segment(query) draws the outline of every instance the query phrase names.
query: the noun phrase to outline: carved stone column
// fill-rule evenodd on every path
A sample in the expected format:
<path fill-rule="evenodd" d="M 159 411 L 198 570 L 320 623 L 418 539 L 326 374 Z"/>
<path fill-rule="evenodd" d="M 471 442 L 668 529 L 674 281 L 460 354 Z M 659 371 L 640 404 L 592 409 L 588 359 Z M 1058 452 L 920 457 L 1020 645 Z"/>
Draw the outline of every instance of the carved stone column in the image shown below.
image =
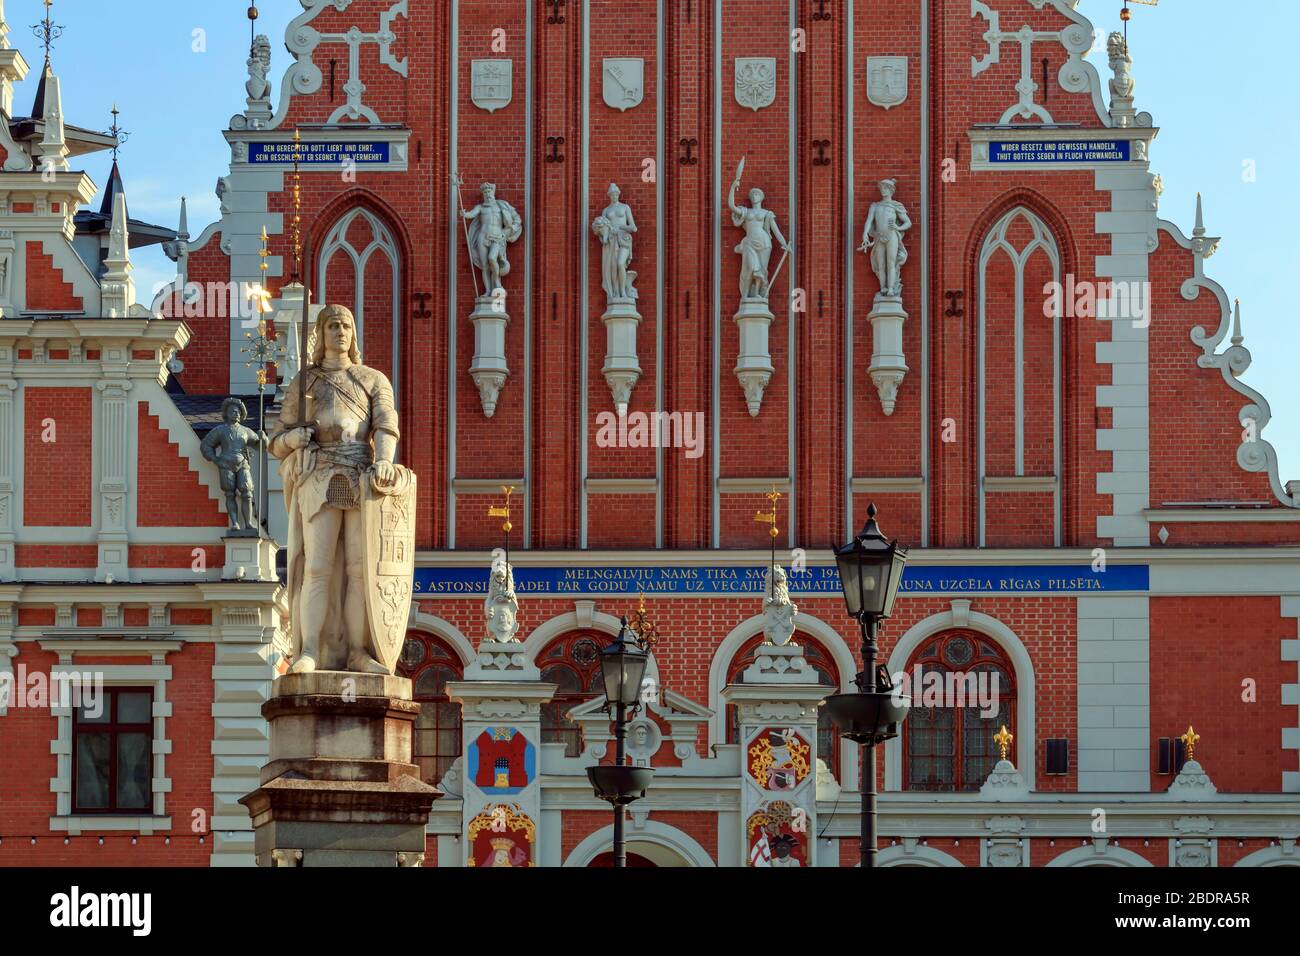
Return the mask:
<path fill-rule="evenodd" d="M 909 314 L 903 309 L 901 297 L 876 295 L 869 317 L 873 332 L 873 350 L 869 374 L 877 390 L 884 413 L 888 416 L 894 411 L 898 390 L 909 369 L 906 363 L 903 348 L 903 326 Z"/>
<path fill-rule="evenodd" d="M 553 697 L 557 685 L 528 678 L 537 669 L 522 663 L 521 644 L 492 644 L 485 641 L 479 660 L 466 669 L 466 680 L 447 684 L 448 698 L 462 705 L 463 746 L 463 821 L 461 866 L 538 866 L 540 859 L 537 828 L 541 818 L 540 707 Z"/>
<path fill-rule="evenodd" d="M 739 332 L 739 353 L 734 371 L 745 395 L 750 416 L 757 417 L 760 411 L 764 392 L 774 372 L 769 349 L 769 331 L 774 318 L 766 300 L 747 298 L 741 300 L 740 308 L 734 316 Z"/>
<path fill-rule="evenodd" d="M 636 336 L 641 317 L 633 300 L 615 300 L 610 302 L 602 318 L 606 331 L 607 350 L 602 372 L 610 390 L 616 409 L 625 413 L 632 392 L 642 373 L 638 358 Z"/>
<path fill-rule="evenodd" d="M 490 418 L 494 415 L 500 392 L 509 375 L 505 352 L 505 332 L 510 318 L 504 307 L 504 299 L 498 299 L 490 295 L 477 297 L 471 317 L 475 334 L 475 350 L 469 372 L 479 391 L 481 403 L 485 417 Z"/>
<path fill-rule="evenodd" d="M 97 433 L 99 506 L 97 582 L 129 580 L 127 513 L 127 475 L 126 464 L 129 438 L 134 426 L 128 413 L 128 397 L 133 384 L 125 379 L 112 378 L 96 384 L 100 399 Z M 124 354 L 127 347 L 124 343 L 121 347 Z"/>
<path fill-rule="evenodd" d="M 9 376 L 12 369 L 4 370 L 2 365 L 12 361 L 13 349 L 11 342 L 0 342 L 0 580 L 12 580 L 16 579 L 15 546 L 16 541 L 14 512 L 15 500 L 14 449 L 18 440 L 15 428 L 15 403 L 14 398 L 18 382 Z"/>
<path fill-rule="evenodd" d="M 742 674 L 741 683 L 726 686 L 721 693 L 725 703 L 738 707 L 741 782 L 740 845 L 743 858 L 720 864 L 766 867 L 807 867 L 816 865 L 816 789 L 818 704 L 827 692 L 804 661 L 803 648 L 794 645 L 762 646 L 754 663 Z"/>

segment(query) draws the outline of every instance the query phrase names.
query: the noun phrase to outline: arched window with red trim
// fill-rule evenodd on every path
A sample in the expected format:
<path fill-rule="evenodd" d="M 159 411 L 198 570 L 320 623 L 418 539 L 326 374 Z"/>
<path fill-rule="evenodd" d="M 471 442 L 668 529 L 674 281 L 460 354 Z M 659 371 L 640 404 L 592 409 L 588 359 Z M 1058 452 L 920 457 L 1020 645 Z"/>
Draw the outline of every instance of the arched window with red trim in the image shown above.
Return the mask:
<path fill-rule="evenodd" d="M 543 743 L 565 743 L 567 756 L 576 757 L 581 755 L 583 744 L 581 727 L 565 715 L 572 708 L 604 694 L 599 657 L 600 649 L 611 642 L 609 635 L 594 631 L 576 631 L 565 635 L 548 644 L 536 658 L 542 681 L 557 684 L 557 689 L 552 700 L 541 706 L 541 738 Z"/>
<path fill-rule="evenodd" d="M 804 648 L 805 659 L 817 677 L 818 683 L 837 690 L 841 687 L 838 670 L 832 657 L 820 643 L 806 634 L 798 631 L 791 640 Z M 819 708 L 817 754 L 839 779 L 839 738 L 824 708 Z M 764 643 L 764 635 L 758 634 L 744 644 L 732 659 L 727 672 L 727 684 L 739 683 L 742 672 L 753 663 Z M 739 743 L 738 715 L 735 705 L 728 705 L 726 715 L 726 739 L 729 744 Z"/>
<path fill-rule="evenodd" d="M 975 632 L 953 631 L 928 638 L 907 665 L 913 707 L 903 727 L 903 761 L 904 789 L 945 792 L 978 791 L 997 763 L 999 752 L 993 737 L 1004 723 L 1012 734 L 1016 733 L 1016 695 L 1015 672 L 1003 650 L 992 640 Z M 978 684 L 996 697 L 996 713 L 986 717 L 977 699 L 971 699 L 969 675 L 974 675 Z M 935 703 L 935 690 L 943 686 L 942 706 Z"/>
<path fill-rule="evenodd" d="M 399 661 L 398 675 L 412 680 L 414 698 L 421 708 L 415 724 L 413 747 L 413 760 L 420 768 L 420 775 L 425 782 L 436 785 L 462 752 L 462 717 L 460 704 L 451 701 L 447 694 L 446 684 L 463 678 L 463 668 L 459 658 L 452 649 L 439 639 L 427 633 L 409 631 Z"/>

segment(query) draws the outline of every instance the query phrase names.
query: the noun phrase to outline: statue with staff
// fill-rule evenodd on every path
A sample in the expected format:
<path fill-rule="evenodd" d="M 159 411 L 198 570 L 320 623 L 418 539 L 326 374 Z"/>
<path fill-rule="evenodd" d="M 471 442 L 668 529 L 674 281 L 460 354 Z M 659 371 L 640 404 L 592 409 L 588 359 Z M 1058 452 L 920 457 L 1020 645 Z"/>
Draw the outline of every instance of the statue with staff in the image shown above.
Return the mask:
<path fill-rule="evenodd" d="M 750 189 L 748 195 L 750 206 L 746 207 L 737 205 L 736 194 L 742 180 L 745 162 L 743 157 L 739 164 L 728 194 L 728 205 L 732 214 L 733 225 L 744 229 L 745 236 L 733 250 L 741 256 L 740 285 L 742 299 L 768 301 L 771 286 L 783 266 L 791 248 L 778 226 L 775 213 L 763 207 L 764 193 L 757 187 Z M 776 269 L 770 276 L 768 271 L 774 238 L 784 251 Z"/>
<path fill-rule="evenodd" d="M 461 177 L 457 175 L 453 179 L 457 187 L 460 215 L 466 224 L 466 240 L 472 265 L 481 272 L 483 283 L 483 295 L 491 296 L 504 287 L 501 280 L 511 271 L 507 253 L 508 244 L 517 241 L 522 234 L 523 225 L 521 216 L 511 204 L 496 197 L 496 185 L 486 181 L 480 188 L 482 201 L 472 209 L 466 210 L 460 198 Z M 479 294 L 476 278 L 476 296 Z"/>

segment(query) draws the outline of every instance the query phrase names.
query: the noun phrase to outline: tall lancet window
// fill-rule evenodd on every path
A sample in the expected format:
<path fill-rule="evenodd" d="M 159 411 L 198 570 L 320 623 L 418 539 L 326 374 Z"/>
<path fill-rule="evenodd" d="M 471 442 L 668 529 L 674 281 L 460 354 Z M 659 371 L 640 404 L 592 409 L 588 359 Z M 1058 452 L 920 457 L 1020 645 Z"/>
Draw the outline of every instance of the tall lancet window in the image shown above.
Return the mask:
<path fill-rule="evenodd" d="M 315 302 L 345 304 L 352 310 L 356 320 L 358 338 L 365 363 L 387 371 L 398 393 L 397 369 L 393 360 L 399 353 L 401 286 L 401 254 L 392 232 L 380 218 L 364 207 L 357 207 L 345 213 L 328 232 L 320 250 L 318 262 L 319 290 L 314 296 Z"/>
<path fill-rule="evenodd" d="M 998 220 L 986 236 L 978 261 L 979 539 L 981 546 L 1059 546 L 1061 542 L 1061 296 L 1052 294 L 1062 280 L 1060 251 L 1051 232 L 1040 218 L 1024 207 L 1015 207 Z"/>

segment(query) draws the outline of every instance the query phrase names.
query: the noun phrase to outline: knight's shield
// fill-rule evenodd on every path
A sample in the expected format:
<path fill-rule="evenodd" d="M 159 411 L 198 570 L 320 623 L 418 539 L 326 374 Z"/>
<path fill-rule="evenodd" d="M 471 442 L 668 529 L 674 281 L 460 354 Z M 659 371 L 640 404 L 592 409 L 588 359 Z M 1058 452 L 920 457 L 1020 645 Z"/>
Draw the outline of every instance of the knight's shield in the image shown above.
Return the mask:
<path fill-rule="evenodd" d="M 906 100 L 908 93 L 908 58 L 904 56 L 875 56 L 867 58 L 867 92 L 868 100 L 875 105 L 888 109 L 901 104 Z"/>
<path fill-rule="evenodd" d="M 777 84 L 777 61 L 775 57 L 736 57 L 735 62 L 735 99 L 742 106 L 756 111 L 771 105 L 775 101 Z"/>
<path fill-rule="evenodd" d="M 365 546 L 364 579 L 371 654 L 390 671 L 394 672 L 404 642 L 412 598 L 415 543 L 416 475 L 404 466 L 396 466 L 397 475 L 392 485 L 376 490 L 373 481 L 363 481 L 360 506 Z"/>

